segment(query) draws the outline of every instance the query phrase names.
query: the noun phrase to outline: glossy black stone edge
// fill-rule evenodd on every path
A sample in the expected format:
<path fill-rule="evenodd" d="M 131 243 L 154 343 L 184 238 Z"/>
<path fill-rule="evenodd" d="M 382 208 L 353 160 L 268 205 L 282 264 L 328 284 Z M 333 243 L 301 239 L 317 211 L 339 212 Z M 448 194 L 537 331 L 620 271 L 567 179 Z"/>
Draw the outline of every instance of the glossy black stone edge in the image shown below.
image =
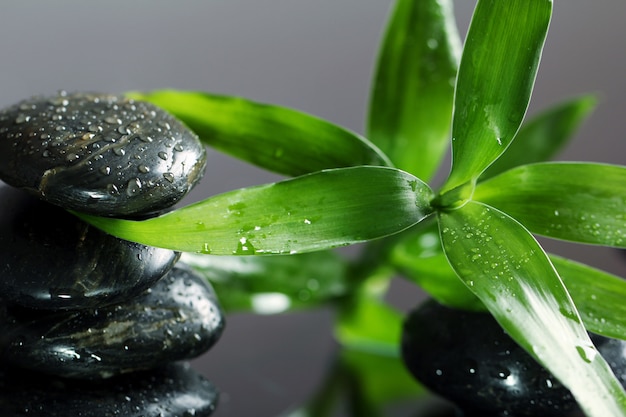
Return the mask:
<path fill-rule="evenodd" d="M 139 295 L 167 273 L 181 255 L 174 251 L 146 246 L 113 237 L 89 225 L 63 209 L 40 200 L 0 181 L 0 300 L 5 303 L 12 303 L 32 308 L 45 309 L 71 309 L 94 308 L 126 301 Z"/>
<path fill-rule="evenodd" d="M 0 366 L 4 364 L 67 378 L 98 379 L 152 368 L 169 362 L 197 357 L 210 349 L 220 337 L 225 325 L 225 318 L 211 285 L 192 270 L 179 263 L 162 279 L 140 296 L 128 302 L 101 308 L 51 312 L 12 306 L 0 306 Z"/>

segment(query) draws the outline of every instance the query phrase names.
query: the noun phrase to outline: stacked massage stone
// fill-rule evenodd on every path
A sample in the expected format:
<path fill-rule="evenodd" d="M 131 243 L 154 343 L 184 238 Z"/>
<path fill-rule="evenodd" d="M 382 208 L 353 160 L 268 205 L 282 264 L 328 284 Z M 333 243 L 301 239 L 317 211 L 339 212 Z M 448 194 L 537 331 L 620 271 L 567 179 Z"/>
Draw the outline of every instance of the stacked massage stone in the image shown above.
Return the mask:
<path fill-rule="evenodd" d="M 224 330 L 224 317 L 211 286 L 186 266 L 177 262 L 181 254 L 115 238 L 81 221 L 69 211 L 109 217 L 140 219 L 158 215 L 176 204 L 202 177 L 206 162 L 206 152 L 196 136 L 173 117 L 153 105 L 120 96 L 62 92 L 55 96 L 30 99 L 0 111 L 0 292 L 0 414 L 4 416 L 209 416 L 216 406 L 217 392 L 213 385 L 188 367 L 184 360 L 196 357 L 211 348 Z"/>

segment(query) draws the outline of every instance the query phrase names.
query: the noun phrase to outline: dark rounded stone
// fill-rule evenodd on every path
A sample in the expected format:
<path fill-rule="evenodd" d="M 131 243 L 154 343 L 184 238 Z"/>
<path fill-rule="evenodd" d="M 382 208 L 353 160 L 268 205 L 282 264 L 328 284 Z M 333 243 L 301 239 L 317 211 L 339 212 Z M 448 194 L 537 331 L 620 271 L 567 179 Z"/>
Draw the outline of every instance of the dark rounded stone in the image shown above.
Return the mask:
<path fill-rule="evenodd" d="M 217 407 L 218 399 L 218 391 L 212 383 L 193 370 L 185 363 L 176 363 L 152 370 L 121 376 L 103 381 L 80 381 L 48 376 L 19 369 L 0 371 L 0 415 L 4 417 L 28 416 L 33 417 L 98 417 L 109 416 L 132 417 L 206 417 L 211 415 Z"/>
<path fill-rule="evenodd" d="M 151 104 L 115 95 L 85 93 L 61 94 L 51 97 L 37 97 L 24 101 L 0 111 L 0 179 L 14 186 L 26 189 L 43 199 L 64 208 L 102 216 L 125 217 L 159 211 L 172 206 L 184 196 L 202 176 L 206 162 L 206 153 L 197 136 L 171 115 Z"/>
<path fill-rule="evenodd" d="M 457 404 L 467 416 L 568 416 L 577 415 L 579 409 L 570 392 L 548 371 L 540 365 L 508 336 L 490 314 L 452 309 L 441 305 L 429 299 L 409 314 L 404 324 L 402 343 L 402 357 L 409 371 L 422 383 L 432 391 Z M 607 360 L 622 383 L 626 383 L 626 341 L 592 335 L 592 339 L 599 351 Z"/>
<path fill-rule="evenodd" d="M 39 200 L 17 189 L 0 182 L 0 299 L 32 308 L 51 309 L 70 309 L 96 307 L 122 302 L 140 294 L 168 272 L 179 258 L 179 253 L 169 250 L 151 247 L 115 238 L 89 225 L 62 209 Z"/>
<path fill-rule="evenodd" d="M 172 271 L 141 296 L 126 303 L 97 309 L 46 313 L 36 310 L 13 307 L 5 308 L 4 320 L 0 312 L 0 359 L 15 366 L 64 377 L 91 379 L 106 378 L 116 375 L 151 368 L 168 362 L 196 357 L 209 349 L 220 338 L 224 325 L 224 317 L 214 293 L 209 284 L 190 270 L 176 265 Z"/>

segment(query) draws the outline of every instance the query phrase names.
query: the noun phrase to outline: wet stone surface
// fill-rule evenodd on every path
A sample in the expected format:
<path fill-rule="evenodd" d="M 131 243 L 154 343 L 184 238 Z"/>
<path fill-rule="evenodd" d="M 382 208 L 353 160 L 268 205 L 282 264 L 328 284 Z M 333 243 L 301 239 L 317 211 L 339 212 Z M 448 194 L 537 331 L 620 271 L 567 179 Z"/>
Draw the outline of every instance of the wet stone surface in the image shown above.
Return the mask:
<path fill-rule="evenodd" d="M 211 415 L 217 406 L 218 393 L 214 385 L 185 364 L 176 363 L 152 370 L 118 377 L 103 381 L 81 381 L 64 379 L 21 370 L 10 370 L 0 371 L 0 415 L 4 417 L 30 416 L 35 417 L 96 417 L 109 416 L 132 417 L 206 417 Z"/>
<path fill-rule="evenodd" d="M 64 377 L 91 379 L 105 378 L 120 374 L 154 367 L 169 362 L 196 357 L 209 349 L 220 338 L 224 325 L 224 317 L 212 288 L 200 277 L 185 267 L 177 265 L 172 271 L 141 296 L 123 304 L 96 309 L 60 312 L 46 312 L 16 307 L 0 307 L 0 361 L 15 366 Z"/>
<path fill-rule="evenodd" d="M 103 216 L 126 217 L 159 211 L 172 206 L 184 196 L 203 175 L 206 159 L 205 149 L 194 134 L 169 114 L 151 104 L 113 95 L 80 93 L 68 94 L 62 92 L 52 97 L 38 97 L 26 100 L 0 111 L 0 179 L 14 186 L 26 189 L 47 201 L 65 208 Z"/>
<path fill-rule="evenodd" d="M 45 309 L 73 309 L 98 307 L 124 301 L 140 294 L 168 272 L 179 258 L 179 254 L 170 250 L 149 247 L 116 238 L 88 225 L 64 210 L 33 197 L 22 191 L 0 182 L 0 298 L 6 303 L 15 303 L 27 307 Z"/>
<path fill-rule="evenodd" d="M 545 416 L 581 416 L 578 407 L 570 393 L 559 381 L 513 341 L 489 314 L 455 310 L 440 305 L 432 300 L 428 300 L 409 314 L 404 324 L 402 346 L 402 357 L 407 367 L 416 378 L 432 391 L 457 404 L 464 411 L 459 416 Z M 623 385 L 626 381 L 626 342 L 593 335 L 592 340 L 614 371 Z"/>

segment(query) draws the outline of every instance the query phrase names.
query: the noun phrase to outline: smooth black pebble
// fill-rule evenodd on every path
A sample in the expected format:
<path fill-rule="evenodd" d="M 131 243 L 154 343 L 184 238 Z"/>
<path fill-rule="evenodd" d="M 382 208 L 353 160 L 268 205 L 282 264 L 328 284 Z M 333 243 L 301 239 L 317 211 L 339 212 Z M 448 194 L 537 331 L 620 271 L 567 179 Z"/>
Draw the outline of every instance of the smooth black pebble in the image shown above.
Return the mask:
<path fill-rule="evenodd" d="M 98 309 L 43 313 L 36 310 L 13 307 L 6 308 L 0 314 L 0 360 L 15 366 L 64 377 L 89 379 L 106 378 L 119 374 L 152 368 L 164 363 L 196 357 L 209 349 L 220 337 L 225 324 L 224 317 L 212 287 L 199 276 L 187 268 L 177 265 L 172 271 L 141 296 L 126 303 Z"/>
<path fill-rule="evenodd" d="M 540 365 L 508 336 L 489 313 L 464 311 L 445 307 L 432 300 L 428 300 L 409 314 L 404 324 L 402 342 L 402 357 L 407 367 L 414 377 L 432 391 L 453 402 L 468 416 L 579 416 L 579 408 L 569 391 L 548 371 Z M 591 335 L 594 344 L 610 365 L 623 385 L 626 381 L 626 341 Z"/>
<path fill-rule="evenodd" d="M 206 151 L 196 135 L 167 112 L 151 104 L 115 95 L 89 93 L 61 94 L 51 97 L 36 97 L 19 103 L 0 111 L 0 179 L 14 186 L 26 189 L 43 199 L 64 208 L 102 216 L 127 217 L 160 211 L 172 206 L 184 196 L 203 175 L 206 162 Z"/>
<path fill-rule="evenodd" d="M 33 417 L 99 417 L 108 416 L 131 417 L 206 417 L 211 415 L 217 406 L 219 396 L 216 387 L 201 375 L 193 370 L 185 363 L 176 363 L 148 371 L 113 378 L 103 381 L 80 381 L 48 376 L 33 372 L 16 369 L 0 371 L 0 415 L 4 417 L 28 416 Z"/>
<path fill-rule="evenodd" d="M 0 182 L 0 298 L 6 303 L 15 303 L 27 307 L 45 309 L 74 309 L 98 307 L 124 301 L 139 295 L 167 273 L 178 259 L 180 254 L 170 250 L 151 247 L 115 238 L 91 226 L 64 210 L 33 197 L 22 191 Z"/>

